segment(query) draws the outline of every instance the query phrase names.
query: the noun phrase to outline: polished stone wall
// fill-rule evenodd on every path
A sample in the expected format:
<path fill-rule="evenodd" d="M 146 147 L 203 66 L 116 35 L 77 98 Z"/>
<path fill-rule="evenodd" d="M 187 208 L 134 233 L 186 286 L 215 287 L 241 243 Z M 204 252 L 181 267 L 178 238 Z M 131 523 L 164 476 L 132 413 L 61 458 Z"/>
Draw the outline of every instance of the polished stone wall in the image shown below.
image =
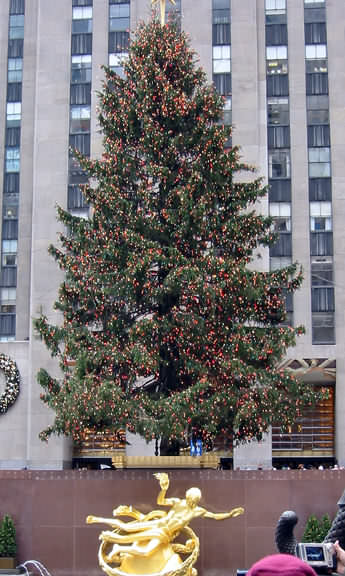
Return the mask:
<path fill-rule="evenodd" d="M 65 471 L 0 471 L 0 516 L 6 513 L 13 515 L 16 524 L 18 539 L 18 561 L 23 562 L 30 559 L 40 560 L 54 576 L 91 576 L 102 575 L 97 563 L 98 535 L 105 527 L 101 525 L 86 525 L 85 520 L 88 514 L 111 517 L 113 508 L 121 504 L 132 505 L 145 513 L 157 507 L 158 484 L 149 470 L 113 471 L 108 470 L 100 471 L 75 470 Z M 321 516 L 327 512 L 333 519 L 337 511 L 337 503 L 343 492 L 345 484 L 345 470 L 253 471 L 178 470 L 169 472 L 170 482 L 168 497 L 182 497 L 186 489 L 192 486 L 200 486 L 202 493 L 202 505 L 214 512 L 225 511 L 241 505 L 246 509 L 243 516 L 221 522 L 208 519 L 199 519 L 192 523 L 192 527 L 200 538 L 201 552 L 197 567 L 199 576 L 231 576 L 238 569 L 245 569 L 262 556 L 275 552 L 274 533 L 280 514 L 286 510 L 294 510 L 300 518 L 295 531 L 297 539 L 301 538 L 306 520 L 311 513 Z"/>

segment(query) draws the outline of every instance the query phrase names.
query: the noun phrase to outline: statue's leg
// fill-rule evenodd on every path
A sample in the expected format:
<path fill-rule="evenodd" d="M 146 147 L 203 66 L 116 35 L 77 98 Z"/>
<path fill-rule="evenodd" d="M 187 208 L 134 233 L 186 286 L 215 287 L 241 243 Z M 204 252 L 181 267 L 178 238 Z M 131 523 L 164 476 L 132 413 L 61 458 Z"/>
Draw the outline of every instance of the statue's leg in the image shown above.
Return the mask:
<path fill-rule="evenodd" d="M 120 555 L 127 554 L 131 556 L 141 556 L 145 557 L 151 555 L 161 543 L 160 538 L 152 538 L 146 546 L 139 546 L 137 542 L 134 542 L 133 544 L 126 546 L 119 544 L 115 544 L 112 549 L 110 553 L 105 558 L 107 562 L 111 562 L 119 559 Z"/>

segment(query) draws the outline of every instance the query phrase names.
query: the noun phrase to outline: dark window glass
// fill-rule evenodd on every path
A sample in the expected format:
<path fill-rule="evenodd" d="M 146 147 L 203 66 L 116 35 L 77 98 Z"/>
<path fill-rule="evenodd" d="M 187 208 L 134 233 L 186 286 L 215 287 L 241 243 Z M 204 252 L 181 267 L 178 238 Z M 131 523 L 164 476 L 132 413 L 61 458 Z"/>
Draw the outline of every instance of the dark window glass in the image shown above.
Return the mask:
<path fill-rule="evenodd" d="M 72 135 L 71 134 L 69 143 L 71 148 L 77 150 L 83 154 L 87 156 L 90 156 L 90 134 L 75 134 L 77 135 Z"/>
<path fill-rule="evenodd" d="M 312 315 L 312 344 L 331 344 L 335 343 L 334 322 L 334 312 L 313 312 Z"/>
<path fill-rule="evenodd" d="M 19 173 L 6 173 L 4 177 L 4 192 L 7 193 L 18 193 L 19 191 Z"/>
<path fill-rule="evenodd" d="M 0 336 L 15 336 L 16 321 L 16 317 L 15 314 L 0 314 Z"/>
<path fill-rule="evenodd" d="M 291 202 L 291 180 L 285 179 L 287 180 L 275 180 L 269 180 L 269 202 Z"/>
<path fill-rule="evenodd" d="M 15 127 L 13 128 L 7 128 L 6 131 L 6 147 L 19 147 L 20 143 L 20 127 Z"/>
<path fill-rule="evenodd" d="M 90 54 L 92 51 L 92 34 L 73 34 L 72 37 L 72 55 L 83 54 Z"/>
<path fill-rule="evenodd" d="M 129 32 L 123 30 L 121 31 L 109 32 L 109 45 L 108 49 L 109 53 L 113 53 L 126 52 L 129 47 Z"/>
<path fill-rule="evenodd" d="M 22 98 L 22 84 L 18 82 L 16 83 L 8 83 L 7 88 L 7 102 L 21 102 Z"/>
<path fill-rule="evenodd" d="M 91 84 L 87 83 L 81 84 L 71 84 L 70 101 L 70 105 L 83 104 L 91 104 Z"/>
<path fill-rule="evenodd" d="M 314 73 L 312 74 L 306 74 L 306 91 L 307 95 L 328 95 L 328 73 Z"/>
<path fill-rule="evenodd" d="M 268 131 L 268 148 L 290 148 L 290 131 L 288 126 L 269 126 Z"/>
<path fill-rule="evenodd" d="M 328 60 L 326 59 L 315 59 L 317 60 L 310 59 L 306 59 L 308 60 L 305 60 L 306 69 L 306 73 L 308 74 L 321 73 L 327 73 L 328 71 Z"/>
<path fill-rule="evenodd" d="M 314 178 L 309 180 L 309 201 L 331 201 L 332 194 L 331 185 L 331 178 Z"/>
<path fill-rule="evenodd" d="M 68 210 L 86 208 L 88 205 L 85 199 L 79 186 L 77 185 L 69 185 L 68 188 Z"/>
<path fill-rule="evenodd" d="M 69 173 L 68 181 L 70 185 L 78 185 L 80 184 L 87 183 L 88 179 L 88 175 L 80 169 L 79 170 L 72 173 Z"/>
<path fill-rule="evenodd" d="M 84 18 L 85 19 L 73 19 L 72 22 L 72 34 L 84 34 L 91 33 L 92 31 L 92 19 L 88 19 Z"/>
<path fill-rule="evenodd" d="M 23 39 L 10 39 L 8 43 L 8 57 L 11 58 L 22 58 L 23 56 Z"/>
<path fill-rule="evenodd" d="M 224 73 L 222 74 L 214 74 L 213 77 L 213 81 L 215 85 L 215 87 L 219 94 L 226 96 L 231 94 L 231 74 L 229 73 Z"/>
<path fill-rule="evenodd" d="M 16 220 L 5 220 L 3 221 L 2 232 L 2 238 L 6 240 L 14 240 L 18 238 L 18 221 Z"/>
<path fill-rule="evenodd" d="M 292 256 L 292 241 L 291 234 L 285 233 L 286 234 L 281 234 L 273 246 L 270 247 L 270 256 L 273 257 Z"/>
<path fill-rule="evenodd" d="M 320 22 L 325 22 L 326 20 L 326 14 L 324 6 L 322 7 L 316 8 L 311 5 L 305 5 L 306 10 L 305 8 L 304 17 L 305 23 Z"/>
<path fill-rule="evenodd" d="M 214 11 L 219 10 L 225 10 L 230 11 L 230 1 L 232 0 L 212 0 L 212 7 Z"/>
<path fill-rule="evenodd" d="M 308 125 L 325 124 L 329 124 L 329 112 L 330 111 L 322 109 L 324 110 L 308 110 L 307 113 L 307 123 Z"/>
<path fill-rule="evenodd" d="M 327 44 L 326 22 L 313 22 L 311 23 L 305 23 L 305 44 Z"/>
<path fill-rule="evenodd" d="M 93 4 L 93 0 L 72 0 L 72 5 L 73 7 L 82 6 L 92 6 Z"/>
<path fill-rule="evenodd" d="M 266 46 L 273 45 L 287 45 L 288 42 L 287 37 L 287 24 L 275 24 L 271 25 L 266 25 Z"/>
<path fill-rule="evenodd" d="M 288 75 L 271 75 L 267 77 L 267 97 L 274 96 L 288 96 L 289 92 Z"/>
<path fill-rule="evenodd" d="M 269 179 L 290 179 L 290 149 L 269 149 Z"/>
<path fill-rule="evenodd" d="M 25 12 L 25 0 L 10 0 L 10 13 L 11 15 L 16 14 L 24 14 Z"/>
<path fill-rule="evenodd" d="M 308 127 L 308 147 L 330 147 L 330 130 L 329 125 L 313 125 Z"/>
<path fill-rule="evenodd" d="M 268 125 L 289 125 L 289 107 L 288 98 L 270 98 L 267 103 L 267 107 Z"/>
<path fill-rule="evenodd" d="M 286 12 L 282 13 L 272 14 L 266 14 L 266 23 L 267 25 L 272 24 L 281 24 L 286 23 L 287 19 L 286 14 Z"/>
<path fill-rule="evenodd" d="M 3 267 L 1 270 L 1 286 L 4 287 L 15 287 L 17 284 L 17 268 L 15 267 Z"/>
<path fill-rule="evenodd" d="M 312 288 L 312 312 L 330 312 L 334 311 L 334 291 L 333 287 L 319 287 L 317 288 Z"/>
<path fill-rule="evenodd" d="M 212 37 L 213 45 L 227 45 L 231 44 L 231 33 L 230 31 L 231 29 L 229 24 L 213 24 L 213 28 Z"/>
<path fill-rule="evenodd" d="M 318 263 L 312 263 L 312 287 L 333 287 L 333 266 L 332 262 L 321 263 L 317 262 Z"/>
<path fill-rule="evenodd" d="M 310 248 L 312 256 L 329 256 L 333 255 L 333 236 L 332 232 L 310 232 Z"/>

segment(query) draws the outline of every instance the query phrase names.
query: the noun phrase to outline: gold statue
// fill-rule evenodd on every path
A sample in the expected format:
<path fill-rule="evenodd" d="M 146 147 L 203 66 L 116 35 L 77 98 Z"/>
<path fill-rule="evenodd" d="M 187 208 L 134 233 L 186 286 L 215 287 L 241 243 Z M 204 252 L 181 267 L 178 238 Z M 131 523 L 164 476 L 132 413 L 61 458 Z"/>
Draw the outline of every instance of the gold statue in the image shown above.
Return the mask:
<path fill-rule="evenodd" d="M 110 525 L 113 530 L 103 531 L 100 535 L 101 542 L 98 555 L 100 566 L 108 576 L 119 576 L 126 574 L 147 575 L 158 574 L 166 576 L 196 576 L 197 572 L 193 566 L 199 555 L 199 539 L 188 525 L 193 518 L 202 517 L 220 520 L 241 515 L 244 511 L 243 507 L 235 508 L 229 512 L 216 514 L 209 512 L 198 504 L 201 498 L 201 491 L 194 487 L 187 490 L 184 499 L 165 497 L 169 484 L 168 473 L 158 473 L 154 476 L 159 480 L 161 490 L 157 498 L 157 504 L 171 507 L 168 512 L 161 510 L 154 510 L 145 515 L 130 506 L 120 506 L 113 511 L 113 519 L 91 516 L 87 516 L 86 523 L 104 523 Z M 181 534 L 187 538 L 184 544 L 175 543 L 175 539 Z M 117 516 L 126 516 L 134 519 L 127 522 L 119 520 Z M 183 561 L 179 555 L 188 555 Z M 109 564 L 118 565 L 113 567 Z"/>
<path fill-rule="evenodd" d="M 152 0 L 152 5 L 156 4 L 156 3 L 160 2 L 161 21 L 161 25 L 164 26 L 165 22 L 165 10 L 166 0 Z M 174 5 L 176 4 L 175 0 L 170 0 L 170 2 Z"/>

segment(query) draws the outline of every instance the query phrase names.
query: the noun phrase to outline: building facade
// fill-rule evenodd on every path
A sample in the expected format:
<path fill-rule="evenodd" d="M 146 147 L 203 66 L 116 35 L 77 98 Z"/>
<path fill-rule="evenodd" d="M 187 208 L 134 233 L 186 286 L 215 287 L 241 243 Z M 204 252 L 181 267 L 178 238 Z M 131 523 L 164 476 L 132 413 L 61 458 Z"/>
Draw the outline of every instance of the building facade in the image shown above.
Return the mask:
<path fill-rule="evenodd" d="M 284 436 L 276 426 L 261 445 L 253 444 L 234 451 L 234 466 L 269 466 L 277 461 L 302 460 L 345 463 L 345 265 L 345 148 L 342 140 L 345 127 L 345 68 L 344 49 L 345 5 L 337 0 L 176 0 L 175 6 L 167 0 L 166 12 L 174 11 L 209 78 L 225 98 L 224 122 L 233 124 L 232 142 L 239 145 L 245 162 L 255 165 L 270 187 L 268 197 L 258 208 L 272 215 L 280 238 L 259 261 L 262 267 L 275 269 L 296 260 L 304 267 L 304 285 L 287 303 L 290 322 L 305 325 L 306 331 L 283 363 L 305 381 L 328 387 L 329 399 L 297 422 Z M 1 206 L 0 353 L 17 363 L 20 374 L 20 392 L 15 402 L 0 414 L 0 468 L 60 468 L 71 465 L 73 448 L 67 439 L 52 439 L 46 446 L 37 436 L 53 417 L 41 402 L 36 376 L 40 367 L 59 372 L 33 330 L 32 319 L 43 312 L 51 322 L 59 322 L 53 306 L 62 276 L 47 249 L 57 238 L 56 203 L 83 217 L 88 210 L 77 186 L 85 179 L 69 152 L 70 145 L 93 157 L 101 155 L 102 139 L 97 123 L 97 93 L 101 88 L 103 63 L 122 74 L 121 60 L 128 50 L 131 29 L 151 15 L 151 0 L 3 0 L 0 4 L 0 193 Z M 5 370 L 1 370 L 0 399 L 9 394 Z M 152 452 L 153 448 L 134 441 L 137 450 Z"/>

